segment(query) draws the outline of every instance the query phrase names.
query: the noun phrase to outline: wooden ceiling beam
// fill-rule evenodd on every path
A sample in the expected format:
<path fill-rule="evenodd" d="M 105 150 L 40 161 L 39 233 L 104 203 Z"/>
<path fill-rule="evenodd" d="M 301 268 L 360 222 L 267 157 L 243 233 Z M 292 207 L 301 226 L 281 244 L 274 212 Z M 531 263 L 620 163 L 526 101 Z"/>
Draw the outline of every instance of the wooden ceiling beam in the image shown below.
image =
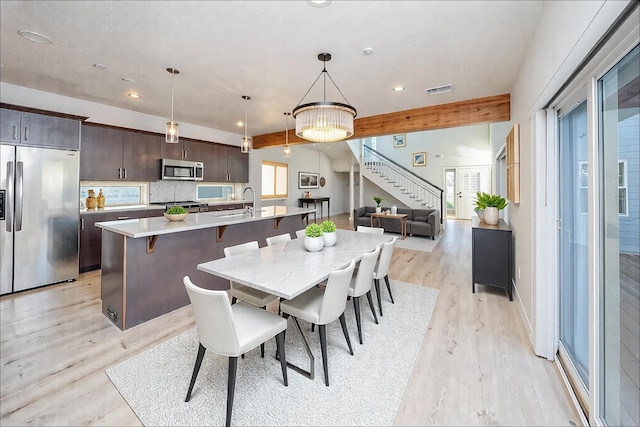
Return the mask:
<path fill-rule="evenodd" d="M 354 119 L 354 134 L 351 139 L 430 130 L 472 125 L 510 121 L 510 94 L 499 95 L 451 103 L 425 107 Z M 284 145 L 284 131 L 275 133 L 253 136 L 253 148 L 258 149 Z M 290 129 L 289 134 L 289 145 L 308 143 L 310 142 L 295 136 L 295 129 Z"/>

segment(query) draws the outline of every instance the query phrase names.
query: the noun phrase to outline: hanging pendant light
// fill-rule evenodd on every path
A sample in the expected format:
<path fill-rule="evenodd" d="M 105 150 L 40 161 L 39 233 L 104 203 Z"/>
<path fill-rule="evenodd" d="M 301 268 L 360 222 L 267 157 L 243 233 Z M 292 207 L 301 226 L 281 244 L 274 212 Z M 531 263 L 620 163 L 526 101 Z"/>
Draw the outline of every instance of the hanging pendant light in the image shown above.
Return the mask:
<path fill-rule="evenodd" d="M 352 136 L 354 131 L 354 119 L 357 114 L 356 109 L 350 105 L 327 71 L 325 63 L 331 59 L 330 53 L 322 53 L 318 55 L 318 59 L 323 62 L 323 70 L 304 96 L 298 105 L 293 110 L 293 116 L 296 121 L 296 135 L 303 139 L 314 142 L 335 142 L 344 140 Z M 323 77 L 323 101 L 299 105 L 316 83 L 321 76 Z M 347 104 L 342 103 L 326 101 L 326 79 L 327 75 Z"/>
<path fill-rule="evenodd" d="M 172 74 L 171 104 L 171 118 L 169 122 L 167 122 L 166 126 L 165 143 L 179 143 L 179 125 L 174 120 L 174 79 L 176 74 L 179 74 L 179 70 L 172 68 L 167 68 L 166 71 Z"/>
<path fill-rule="evenodd" d="M 292 153 L 291 152 L 291 148 L 288 143 L 288 117 L 292 114 L 288 112 L 284 112 L 285 118 L 285 138 L 284 153 L 284 157 L 286 158 L 290 158 Z"/>
<path fill-rule="evenodd" d="M 245 95 L 241 97 L 245 100 L 245 120 L 244 125 L 245 133 L 241 143 L 241 153 L 249 153 L 251 145 L 251 140 L 248 136 L 248 121 L 247 123 L 248 117 L 248 102 L 251 98 Z"/>

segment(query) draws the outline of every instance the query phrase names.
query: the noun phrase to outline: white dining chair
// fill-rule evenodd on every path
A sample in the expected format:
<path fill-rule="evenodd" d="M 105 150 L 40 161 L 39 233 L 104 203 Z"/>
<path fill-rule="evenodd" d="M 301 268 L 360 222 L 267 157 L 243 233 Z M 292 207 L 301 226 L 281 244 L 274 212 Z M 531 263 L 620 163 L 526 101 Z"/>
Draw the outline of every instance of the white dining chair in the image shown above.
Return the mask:
<path fill-rule="evenodd" d="M 284 337 L 287 326 L 286 319 L 250 304 L 241 303 L 230 305 L 226 291 L 207 290 L 194 285 L 188 276 L 184 276 L 183 282 L 191 302 L 196 325 L 199 346 L 193 371 L 185 402 L 189 402 L 206 350 L 229 357 L 226 418 L 226 426 L 230 426 L 234 398 L 238 356 L 275 337 L 282 370 L 284 385 L 288 386 L 286 358 Z"/>
<path fill-rule="evenodd" d="M 291 237 L 289 233 L 286 233 L 282 234 L 266 238 L 266 242 L 267 246 L 271 246 L 273 245 L 291 240 Z"/>
<path fill-rule="evenodd" d="M 359 339 L 360 344 L 363 344 L 360 308 L 359 300 L 361 296 L 366 294 L 370 308 L 372 312 L 376 324 L 379 324 L 373 303 L 371 293 L 371 289 L 373 282 L 373 274 L 380 252 L 380 246 L 377 246 L 375 250 L 364 255 L 360 260 L 357 273 L 353 276 L 349 287 L 348 294 L 353 300 L 354 308 Z"/>
<path fill-rule="evenodd" d="M 389 270 L 397 237 L 394 236 L 391 242 L 387 242 L 383 244 L 377 264 L 373 275 L 378 303 L 380 312 L 380 316 L 383 316 L 382 309 L 381 293 L 380 289 L 379 280 L 384 278 L 390 297 L 392 303 L 394 304 L 394 301 L 390 286 L 388 275 Z"/>
<path fill-rule="evenodd" d="M 254 289 L 248 286 L 242 285 L 232 281 L 230 281 L 230 294 L 232 297 L 232 305 L 239 299 L 255 305 L 262 308 L 272 301 L 276 300 L 278 298 L 271 294 Z M 254 250 L 258 250 L 259 246 L 257 241 L 252 241 L 247 243 L 226 247 L 224 249 L 224 255 L 227 257 Z"/>
<path fill-rule="evenodd" d="M 351 260 L 350 264 L 343 269 L 331 272 L 327 281 L 326 287 L 314 287 L 292 299 L 281 301 L 280 308 L 285 318 L 292 316 L 299 329 L 298 318 L 318 325 L 326 386 L 329 386 L 326 328 L 327 324 L 339 319 L 341 324 L 342 330 L 348 345 L 350 354 L 354 354 L 350 340 L 344 314 L 349 286 L 355 265 L 355 260 Z"/>
<path fill-rule="evenodd" d="M 296 236 L 297 238 L 301 238 L 305 237 L 305 229 L 301 229 L 296 231 Z"/>
<path fill-rule="evenodd" d="M 373 227 L 363 226 L 358 225 L 356 231 L 359 232 L 369 233 L 373 234 L 382 235 L 384 231 L 384 228 Z"/>

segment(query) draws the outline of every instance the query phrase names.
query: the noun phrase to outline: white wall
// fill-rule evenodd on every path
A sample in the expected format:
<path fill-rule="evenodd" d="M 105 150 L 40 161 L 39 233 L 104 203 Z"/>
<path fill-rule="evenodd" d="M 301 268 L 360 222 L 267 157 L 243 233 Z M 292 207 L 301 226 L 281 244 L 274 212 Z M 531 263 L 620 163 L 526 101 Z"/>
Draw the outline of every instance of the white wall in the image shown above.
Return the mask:
<path fill-rule="evenodd" d="M 520 124 L 520 150 L 521 154 L 520 173 L 520 204 L 510 207 L 510 219 L 515 241 L 516 295 L 516 302 L 519 306 L 524 323 L 531 338 L 532 332 L 537 327 L 533 321 L 535 274 L 533 270 L 536 243 L 533 234 L 533 222 L 539 220 L 533 216 L 536 192 L 535 179 L 536 173 L 543 173 L 544 169 L 536 161 L 536 148 L 532 142 L 531 120 L 537 110 L 545 106 L 580 63 L 629 2 L 619 1 L 589 0 L 591 1 L 555 1 L 545 2 L 529 48 L 526 54 L 511 94 L 511 122 Z M 519 268 L 521 272 L 520 278 L 517 274 Z"/>

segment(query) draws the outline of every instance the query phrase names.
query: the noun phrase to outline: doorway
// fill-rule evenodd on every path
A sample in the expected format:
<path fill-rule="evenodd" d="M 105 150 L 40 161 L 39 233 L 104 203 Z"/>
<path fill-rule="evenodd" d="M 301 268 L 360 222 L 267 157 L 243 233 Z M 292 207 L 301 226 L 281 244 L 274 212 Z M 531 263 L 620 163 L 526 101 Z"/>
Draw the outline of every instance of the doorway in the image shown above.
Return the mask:
<path fill-rule="evenodd" d="M 470 220 L 474 212 L 473 208 L 475 196 L 477 192 L 490 192 L 490 166 L 476 166 L 474 167 L 459 167 L 456 171 L 457 178 L 456 183 L 457 190 L 456 197 L 457 201 L 455 204 L 456 218 Z"/>
<path fill-rule="evenodd" d="M 445 206 L 446 218 L 456 218 L 456 168 L 445 168 L 444 171 L 445 195 Z"/>

